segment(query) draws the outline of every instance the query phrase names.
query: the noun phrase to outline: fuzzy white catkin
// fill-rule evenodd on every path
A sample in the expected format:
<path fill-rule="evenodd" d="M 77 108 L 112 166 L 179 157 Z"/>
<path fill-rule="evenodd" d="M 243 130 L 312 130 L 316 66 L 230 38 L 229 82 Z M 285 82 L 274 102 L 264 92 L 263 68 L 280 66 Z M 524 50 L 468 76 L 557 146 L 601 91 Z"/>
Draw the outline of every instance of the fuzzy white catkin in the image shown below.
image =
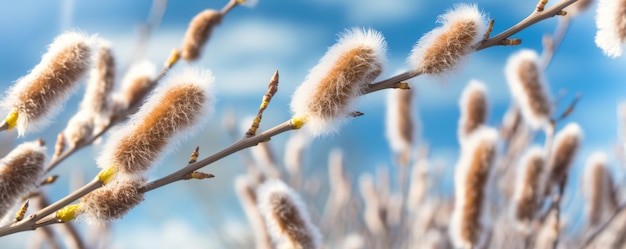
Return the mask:
<path fill-rule="evenodd" d="M 121 83 L 120 91 L 115 93 L 113 96 L 114 106 L 114 112 L 120 112 L 137 103 L 141 96 L 145 95 L 156 82 L 151 79 L 156 75 L 156 67 L 151 61 L 144 60 L 137 63 L 133 64 L 125 75 Z"/>
<path fill-rule="evenodd" d="M 552 185 L 558 185 L 566 176 L 580 146 L 583 135 L 583 131 L 577 123 L 569 123 L 556 134 L 548 163 L 549 174 L 547 176 L 549 179 L 545 181 Z"/>
<path fill-rule="evenodd" d="M 92 38 L 76 32 L 70 32 L 59 35 L 49 46 L 48 51 L 42 57 L 40 63 L 36 66 L 25 76 L 19 79 L 7 92 L 6 96 L 0 104 L 4 109 L 18 113 L 18 118 L 15 126 L 19 135 L 23 136 L 26 132 L 33 131 L 43 128 L 49 124 L 49 120 L 59 112 L 63 104 L 77 88 L 79 81 L 88 69 L 90 63 Z"/>
<path fill-rule="evenodd" d="M 259 211 L 263 217 L 269 233 L 276 247 L 284 249 L 292 248 L 305 249 L 315 249 L 321 247 L 321 240 L 322 236 L 317 227 L 314 226 L 304 204 L 298 194 L 281 181 L 275 179 L 271 179 L 262 184 L 257 191 L 257 197 Z"/>
<path fill-rule="evenodd" d="M 626 0 L 599 0 L 597 9 L 596 18 L 597 34 L 596 32 L 595 41 L 596 45 L 603 50 L 604 54 L 613 58 L 621 56 L 623 47 L 626 40 Z"/>
<path fill-rule="evenodd" d="M 41 141 L 35 141 L 31 142 L 26 142 L 21 144 L 11 151 L 10 153 L 0 160 L 0 219 L 5 216 L 11 207 L 22 197 L 37 187 L 42 178 L 44 163 L 46 159 L 46 148 Z"/>
<path fill-rule="evenodd" d="M 140 188 L 146 183 L 146 179 L 142 177 L 120 177 L 104 186 L 89 193 L 82 198 L 77 211 L 80 219 L 92 224 L 103 224 L 108 223 L 114 220 L 120 219 L 130 210 L 141 203 L 144 199 L 143 193 L 140 192 Z"/>
<path fill-rule="evenodd" d="M 294 177 L 300 173 L 302 169 L 303 156 L 306 154 L 305 151 L 308 147 L 310 143 L 310 139 L 304 132 L 299 130 L 294 130 L 291 134 L 285 146 L 284 160 L 284 164 L 290 176 Z"/>
<path fill-rule="evenodd" d="M 509 57 L 506 64 L 505 71 L 508 85 L 512 96 L 518 105 L 523 117 L 527 124 L 534 129 L 542 128 L 549 124 L 552 112 L 552 108 L 548 93 L 548 86 L 543 71 L 539 56 L 535 51 L 526 49 L 518 52 Z"/>
<path fill-rule="evenodd" d="M 438 21 L 441 25 L 441 27 L 436 28 L 424 35 L 417 43 L 412 50 L 408 58 L 408 62 L 412 66 L 413 70 L 427 74 L 438 75 L 449 73 L 459 66 L 462 62 L 466 60 L 467 55 L 473 51 L 478 43 L 482 40 L 488 29 L 489 23 L 487 16 L 479 11 L 476 5 L 462 4 L 456 4 L 453 9 L 438 17 Z"/>
<path fill-rule="evenodd" d="M 542 175 L 545 168 L 545 162 L 543 150 L 540 146 L 531 146 L 524 154 L 521 159 L 517 169 L 514 195 L 513 198 L 514 204 L 512 210 L 512 214 L 517 229 L 526 232 L 531 228 L 530 225 L 536 212 L 540 207 L 540 201 L 543 196 L 543 188 Z"/>
<path fill-rule="evenodd" d="M 487 89 L 485 85 L 481 81 L 475 80 L 471 80 L 464 90 L 463 90 L 459 104 L 461 115 L 459 119 L 458 130 L 458 135 L 459 141 L 466 139 L 473 131 L 477 129 L 486 122 L 488 111 L 488 105 L 486 97 Z"/>
<path fill-rule="evenodd" d="M 346 120 L 352 110 L 351 107 L 356 97 L 360 95 L 364 88 L 376 78 L 382 72 L 382 68 L 385 61 L 386 43 L 381 33 L 374 30 L 366 30 L 354 28 L 345 32 L 336 44 L 331 47 L 316 66 L 311 69 L 305 80 L 296 90 L 291 100 L 291 109 L 294 114 L 294 118 L 306 121 L 305 129 L 313 136 L 335 132 L 341 123 Z"/>
<path fill-rule="evenodd" d="M 114 88 L 115 80 L 115 59 L 112 51 L 110 42 L 98 37 L 97 42 L 98 46 L 97 50 L 94 54 L 93 65 L 88 77 L 85 94 L 80 104 L 80 110 L 83 111 L 92 113 L 94 125 L 96 129 L 100 129 L 108 124 L 112 106 L 112 92 Z"/>
<path fill-rule="evenodd" d="M 583 195 L 586 200 L 586 211 L 588 223 L 591 227 L 599 224 L 602 220 L 606 218 L 606 214 L 610 214 L 614 210 L 616 202 L 613 195 L 613 181 L 611 177 L 609 169 L 607 167 L 607 156 L 604 152 L 596 151 L 589 156 L 586 162 L 582 185 Z"/>
<path fill-rule="evenodd" d="M 487 185 L 495 153 L 495 149 L 497 140 L 497 130 L 487 127 L 482 127 L 471 134 L 467 141 L 462 144 L 461 155 L 455 170 L 455 198 L 454 209 L 451 216 L 449 232 L 454 245 L 459 248 L 473 248 L 481 244 L 484 238 L 483 228 L 486 224 L 487 217 L 484 213 L 484 205 L 488 190 Z"/>
<path fill-rule="evenodd" d="M 102 153 L 98 160 L 98 165 L 103 168 L 112 167 L 117 167 L 122 174 L 142 174 L 150 168 L 169 152 L 173 151 L 179 143 L 197 131 L 213 112 L 214 98 L 212 88 L 214 78 L 211 71 L 194 68 L 184 68 L 170 73 L 161 86 L 154 90 L 137 113 L 132 116 L 126 125 L 113 133 L 105 145 Z"/>
<path fill-rule="evenodd" d="M 393 89 L 387 92 L 386 115 L 386 122 L 385 133 L 390 146 L 393 152 L 399 155 L 403 153 L 405 158 L 399 157 L 402 159 L 400 164 L 408 163 L 411 149 L 414 138 L 415 128 L 415 123 L 412 110 L 413 110 L 412 106 L 413 90 L 405 90 Z"/>

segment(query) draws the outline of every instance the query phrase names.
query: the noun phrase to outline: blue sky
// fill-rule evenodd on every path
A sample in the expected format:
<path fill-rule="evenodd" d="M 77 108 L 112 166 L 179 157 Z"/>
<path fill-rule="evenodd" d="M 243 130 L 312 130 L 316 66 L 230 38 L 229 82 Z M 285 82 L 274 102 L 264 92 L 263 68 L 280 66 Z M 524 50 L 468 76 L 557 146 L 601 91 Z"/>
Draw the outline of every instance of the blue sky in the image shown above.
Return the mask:
<path fill-rule="evenodd" d="M 196 139 L 184 143 L 179 152 L 169 155 L 153 173 L 154 177 L 162 176 L 182 166 L 193 147 L 201 145 L 201 157 L 227 146 L 231 142 L 221 126 L 221 116 L 225 110 L 234 109 L 238 117 L 254 115 L 267 83 L 274 70 L 280 70 L 281 81 L 278 95 L 266 113 L 262 128 L 268 128 L 290 117 L 288 106 L 291 94 L 343 30 L 353 27 L 370 27 L 383 32 L 388 44 L 388 64 L 383 74 L 388 77 L 406 67 L 405 59 L 418 38 L 436 26 L 436 17 L 458 1 L 370 0 L 327 0 L 281 1 L 261 0 L 255 8 L 235 8 L 214 32 L 201 60 L 194 65 L 211 69 L 216 77 L 217 112 L 210 123 Z M 41 55 L 56 35 L 65 30 L 79 30 L 111 40 L 120 70 L 127 66 L 137 38 L 137 28 L 148 17 L 151 1 L 97 0 L 87 1 L 65 0 L 0 1 L 0 89 L 5 89 L 39 62 Z M 157 243 L 149 238 L 159 236 L 158 245 L 169 247 L 215 242 L 206 235 L 227 234 L 246 225 L 232 190 L 234 176 L 243 172 L 241 157 L 234 155 L 209 167 L 206 171 L 216 174 L 217 178 L 202 182 L 177 183 L 147 195 L 147 200 L 121 221 L 113 223 L 113 240 L 118 248 L 132 248 L 141 243 Z M 574 167 L 579 170 L 589 152 L 600 149 L 611 155 L 617 136 L 616 105 L 626 97 L 624 70 L 626 58 L 606 58 L 593 42 L 595 31 L 593 5 L 591 10 L 574 19 L 566 36 L 546 73 L 553 96 L 565 88 L 568 94 L 558 107 L 561 111 L 577 91 L 584 95 L 575 111 L 566 121 L 578 121 L 585 132 L 584 144 Z M 486 82 L 492 107 L 489 119 L 490 125 L 498 125 L 510 101 L 503 70 L 507 57 L 524 47 L 541 51 L 541 39 L 544 34 L 554 32 L 557 19 L 550 19 L 524 30 L 515 36 L 524 40 L 520 47 L 495 47 L 475 53 L 464 67 L 445 81 L 422 76 L 411 81 L 417 92 L 416 106 L 422 125 L 421 139 L 430 145 L 433 159 L 452 167 L 456 161 L 458 148 L 456 133 L 459 94 L 469 79 L 475 78 Z M 350 159 L 347 165 L 351 176 L 364 172 L 373 172 L 377 165 L 391 165 L 390 154 L 384 136 L 384 93 L 379 92 L 361 98 L 357 106 L 365 115 L 349 122 L 339 134 L 316 140 L 310 152 L 307 171 L 322 173 L 325 169 L 325 158 L 330 148 L 341 147 Z M 153 32 L 147 48 L 147 57 L 160 66 L 172 48 L 179 46 L 189 20 L 204 8 L 221 8 L 227 1 L 190 0 L 186 1 L 169 1 L 161 26 Z M 520 21 L 535 7 L 536 1 L 506 1 L 487 0 L 474 2 L 495 20 L 494 34 Z M 50 199 L 57 199 L 68 192 L 70 174 L 82 172 L 87 180 L 98 172 L 92 159 L 98 155 L 99 146 L 79 152 L 55 171 L 62 176 L 61 181 L 49 189 Z M 15 140 L 14 144 L 40 137 L 51 143 L 75 109 L 81 97 L 78 93 L 70 101 L 56 123 L 44 131 Z M 23 245 L 28 233 L 0 239 L 0 244 Z M 271 145 L 281 157 L 287 134 L 272 139 Z"/>

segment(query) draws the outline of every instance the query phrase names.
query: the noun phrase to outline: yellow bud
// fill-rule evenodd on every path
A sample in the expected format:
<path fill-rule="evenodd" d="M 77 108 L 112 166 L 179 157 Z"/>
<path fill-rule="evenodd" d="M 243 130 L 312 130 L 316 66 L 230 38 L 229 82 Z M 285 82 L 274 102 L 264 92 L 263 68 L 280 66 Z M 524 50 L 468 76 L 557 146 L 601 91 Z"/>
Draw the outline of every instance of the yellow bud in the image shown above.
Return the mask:
<path fill-rule="evenodd" d="M 60 220 L 64 222 L 68 222 L 75 219 L 77 217 L 77 213 L 76 210 L 78 209 L 79 205 L 80 204 L 73 204 L 75 205 L 70 205 L 65 207 L 61 209 L 56 212 L 56 217 Z"/>
<path fill-rule="evenodd" d="M 293 117 L 291 121 L 292 125 L 293 125 L 294 129 L 299 129 L 306 124 L 307 120 L 308 120 L 307 117 Z"/>
<path fill-rule="evenodd" d="M 102 170 L 98 175 L 98 179 L 105 185 L 109 182 L 114 178 L 116 171 L 117 173 L 117 168 L 112 166 Z"/>
<path fill-rule="evenodd" d="M 9 113 L 5 120 L 8 126 L 7 129 L 9 130 L 15 127 L 16 126 L 19 115 L 18 113 L 19 112 L 13 111 Z"/>

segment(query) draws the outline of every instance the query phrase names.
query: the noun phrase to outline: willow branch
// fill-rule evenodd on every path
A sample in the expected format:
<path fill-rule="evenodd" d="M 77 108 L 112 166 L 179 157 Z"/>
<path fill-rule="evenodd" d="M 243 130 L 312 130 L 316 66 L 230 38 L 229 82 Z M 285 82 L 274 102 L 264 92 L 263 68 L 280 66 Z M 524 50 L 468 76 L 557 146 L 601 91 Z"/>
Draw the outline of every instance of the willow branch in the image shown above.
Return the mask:
<path fill-rule="evenodd" d="M 528 27 L 546 19 L 559 15 L 563 9 L 577 1 L 578 0 L 564 0 L 550 8 L 542 11 L 538 11 L 536 10 L 527 17 L 515 25 L 491 38 L 486 39 L 479 43 L 475 50 L 478 51 L 495 46 L 505 45 L 507 40 L 513 35 L 523 30 Z M 366 94 L 389 88 L 402 88 L 401 82 L 413 78 L 422 74 L 422 72 L 413 70 L 405 72 L 384 80 L 370 84 L 365 90 L 363 94 Z"/>
<path fill-rule="evenodd" d="M 61 223 L 60 222 L 53 213 L 77 200 L 83 196 L 103 186 L 102 182 L 97 177 L 86 185 L 56 202 L 40 210 L 23 220 L 4 227 L 0 227 L 0 237 L 11 234 L 24 231 L 33 230 L 39 227 L 51 224 Z"/>
<path fill-rule="evenodd" d="M 195 163 L 189 165 L 169 175 L 157 180 L 148 183 L 140 189 L 140 192 L 145 193 L 174 182 L 181 180 L 185 180 L 185 175 L 204 167 L 221 159 L 234 153 L 250 147 L 256 146 L 259 143 L 267 140 L 276 135 L 295 129 L 295 128 L 290 119 L 289 120 L 255 136 L 249 137 L 244 137 L 230 146 L 214 154 Z"/>

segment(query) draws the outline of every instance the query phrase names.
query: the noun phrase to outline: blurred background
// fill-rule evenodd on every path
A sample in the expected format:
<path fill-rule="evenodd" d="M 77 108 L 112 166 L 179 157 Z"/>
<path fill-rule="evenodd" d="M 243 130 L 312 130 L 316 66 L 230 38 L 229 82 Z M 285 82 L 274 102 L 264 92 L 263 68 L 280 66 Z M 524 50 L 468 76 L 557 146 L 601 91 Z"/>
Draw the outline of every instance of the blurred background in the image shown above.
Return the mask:
<path fill-rule="evenodd" d="M 229 13 L 215 30 L 196 66 L 211 69 L 216 77 L 217 111 L 205 129 L 167 156 L 151 174 L 155 178 L 166 175 L 185 165 L 193 148 L 199 145 L 201 159 L 233 143 L 222 124 L 223 115 L 232 111 L 239 121 L 255 114 L 274 69 L 280 72 L 279 92 L 265 113 L 261 129 L 267 129 L 290 118 L 289 101 L 293 92 L 342 31 L 354 27 L 370 27 L 382 32 L 388 42 L 388 61 L 382 79 L 407 69 L 406 58 L 415 42 L 425 33 L 437 26 L 437 17 L 459 1 L 367 0 L 334 1 L 330 0 L 280 1 L 260 0 L 254 8 L 237 7 Z M 120 79 L 136 53 L 161 66 L 173 48 L 179 47 L 188 24 L 194 15 L 207 8 L 221 9 L 227 0 L 208 1 L 204 0 L 168 1 L 160 25 L 151 30 L 147 41 L 137 48 L 139 34 L 148 22 L 153 2 L 149 0 L 124 1 L 120 0 L 27 0 L 0 2 L 0 89 L 5 90 L 38 63 L 48 44 L 61 32 L 72 30 L 98 35 L 112 42 Z M 147 194 L 145 201 L 122 219 L 111 224 L 110 245 L 115 248 L 230 248 L 233 240 L 251 240 L 247 222 L 233 190 L 234 177 L 244 173 L 242 155 L 235 154 L 203 169 L 217 177 L 209 180 L 179 182 Z M 554 99 L 563 98 L 558 104 L 558 112 L 563 111 L 578 92 L 583 96 L 570 117 L 557 125 L 557 130 L 569 121 L 578 122 L 585 132 L 584 141 L 573 168 L 568 194 L 563 204 L 574 227 L 582 207 L 579 194 L 580 170 L 587 155 L 596 150 L 607 151 L 616 177 L 623 179 L 623 174 L 614 157 L 614 147 L 618 140 L 617 104 L 626 98 L 625 58 L 609 59 L 595 45 L 595 3 L 589 10 L 574 18 L 546 73 Z M 524 48 L 542 51 L 542 35 L 553 33 L 557 25 L 557 17 L 532 26 L 514 36 L 523 40 L 522 45 L 514 47 L 495 47 L 474 53 L 462 68 L 445 79 L 421 77 L 411 80 L 411 87 L 416 89 L 415 113 L 420 121 L 418 144 L 429 145 L 431 160 L 450 176 L 435 186 L 445 195 L 453 195 L 453 168 L 458 157 L 457 122 L 459 115 L 458 100 L 463 88 L 470 79 L 481 79 L 487 86 L 490 105 L 489 124 L 498 127 L 511 101 L 503 70 L 509 55 Z M 325 176 L 328 151 L 340 147 L 344 152 L 347 173 L 354 180 L 363 172 L 374 172 L 376 167 L 385 166 L 393 173 L 397 170 L 384 134 L 385 91 L 360 97 L 356 108 L 366 115 L 350 120 L 337 134 L 315 139 L 305 158 L 305 177 L 316 175 Z M 101 146 L 95 145 L 80 151 L 53 170 L 62 177 L 46 190 L 51 200 L 57 200 L 98 173 L 94 158 L 98 156 Z M 485 1 L 473 1 L 495 21 L 494 34 L 504 30 L 526 17 L 535 7 L 536 1 Z M 50 153 L 56 137 L 76 110 L 82 95 L 83 87 L 70 100 L 54 123 L 45 130 L 20 138 L 13 132 L 0 134 L 2 153 L 22 142 L 41 137 L 47 141 Z M 1 248 L 24 248 L 35 232 L 25 232 L 0 238 Z M 288 133 L 272 138 L 269 144 L 281 163 Z M 91 235 L 86 224 L 77 224 L 87 240 Z M 543 137 L 538 137 L 536 143 L 543 144 Z M 182 61 L 175 67 L 183 67 L 186 62 Z M 323 185 L 319 191 L 328 191 Z"/>

